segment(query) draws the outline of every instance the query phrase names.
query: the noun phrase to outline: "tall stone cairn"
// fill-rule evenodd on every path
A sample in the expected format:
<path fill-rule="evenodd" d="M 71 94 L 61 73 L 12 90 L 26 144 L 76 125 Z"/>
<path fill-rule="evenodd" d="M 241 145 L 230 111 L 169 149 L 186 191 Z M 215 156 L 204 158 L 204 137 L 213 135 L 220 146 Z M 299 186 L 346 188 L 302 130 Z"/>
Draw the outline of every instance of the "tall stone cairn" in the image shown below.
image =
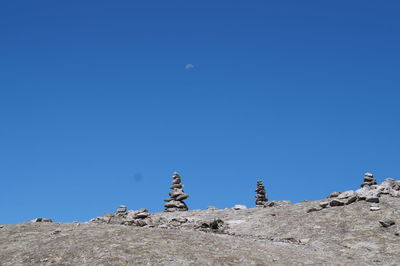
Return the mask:
<path fill-rule="evenodd" d="M 182 184 L 181 183 L 181 179 L 180 175 L 176 172 L 174 172 L 172 176 L 173 179 L 172 184 L 170 187 L 171 191 L 169 192 L 170 198 L 164 199 L 165 202 L 168 202 L 164 205 L 165 207 L 165 212 L 183 211 L 187 211 L 188 207 L 187 206 L 183 200 L 187 199 L 189 196 L 188 194 L 184 193 L 183 189 L 184 185 Z"/>
<path fill-rule="evenodd" d="M 361 187 L 368 186 L 376 185 L 377 184 L 376 180 L 373 175 L 373 174 L 367 172 L 367 173 L 364 174 L 364 183 L 361 184 Z"/>
<path fill-rule="evenodd" d="M 257 183 L 257 187 L 255 191 L 256 193 L 256 207 L 259 206 L 259 207 L 264 206 L 265 206 L 268 200 L 268 197 L 267 199 L 265 188 L 262 181 L 260 180 L 258 180 Z"/>

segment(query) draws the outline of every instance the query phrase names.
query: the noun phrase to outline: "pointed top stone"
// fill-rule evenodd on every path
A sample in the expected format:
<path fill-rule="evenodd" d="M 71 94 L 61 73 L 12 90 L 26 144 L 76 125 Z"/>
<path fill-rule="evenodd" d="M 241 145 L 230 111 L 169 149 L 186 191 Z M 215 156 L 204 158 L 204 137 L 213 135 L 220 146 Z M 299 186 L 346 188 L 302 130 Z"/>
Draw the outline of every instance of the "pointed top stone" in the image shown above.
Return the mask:
<path fill-rule="evenodd" d="M 369 177 L 373 177 L 373 174 L 368 172 L 367 171 L 364 175 L 364 176 Z"/>

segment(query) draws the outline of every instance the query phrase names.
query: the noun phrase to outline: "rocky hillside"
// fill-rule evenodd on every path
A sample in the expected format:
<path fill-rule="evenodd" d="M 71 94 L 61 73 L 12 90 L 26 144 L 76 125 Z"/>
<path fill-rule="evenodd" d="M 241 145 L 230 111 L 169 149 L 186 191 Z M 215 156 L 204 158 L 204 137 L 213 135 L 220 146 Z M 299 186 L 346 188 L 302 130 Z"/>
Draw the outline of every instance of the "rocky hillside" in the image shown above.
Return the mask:
<path fill-rule="evenodd" d="M 314 264 L 337 265 L 400 265 L 400 198 L 396 191 L 400 191 L 399 181 L 388 179 L 379 185 L 373 180 L 358 190 L 332 193 L 327 199 L 293 204 L 286 202 L 269 202 L 262 207 L 247 209 L 241 206 L 230 209 L 215 209 L 153 213 L 149 213 L 145 210 L 129 211 L 122 205 L 115 214 L 105 214 L 86 223 L 68 223 L 36 222 L 0 226 L 0 265 L 49 265 L 53 264 L 68 265 L 207 265 L 289 265 Z"/>

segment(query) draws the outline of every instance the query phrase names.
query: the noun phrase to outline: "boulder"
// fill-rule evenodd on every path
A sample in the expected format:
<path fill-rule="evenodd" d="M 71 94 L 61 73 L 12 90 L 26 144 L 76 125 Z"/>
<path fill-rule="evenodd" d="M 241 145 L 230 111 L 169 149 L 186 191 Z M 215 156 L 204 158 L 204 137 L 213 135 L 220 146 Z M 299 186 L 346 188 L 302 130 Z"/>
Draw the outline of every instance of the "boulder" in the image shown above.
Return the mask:
<path fill-rule="evenodd" d="M 350 190 L 343 192 L 338 195 L 337 198 L 340 199 L 344 199 L 352 197 L 356 195 L 356 194 L 353 190 Z"/>
<path fill-rule="evenodd" d="M 342 193 L 338 192 L 333 192 L 327 197 L 329 198 L 333 198 L 337 197 Z"/>
<path fill-rule="evenodd" d="M 346 200 L 345 204 L 348 205 L 357 201 L 358 198 L 356 194 L 354 194 L 354 195 L 346 199 Z"/>
<path fill-rule="evenodd" d="M 325 202 L 320 202 L 319 204 L 321 208 L 325 208 L 329 206 L 329 202 L 323 201 Z"/>
<path fill-rule="evenodd" d="M 379 197 L 381 193 L 377 190 L 371 189 L 372 188 L 363 187 L 363 188 L 356 190 L 356 195 L 357 195 L 359 200 L 364 200 L 374 198 L 379 198 Z M 373 200 L 372 202 L 374 202 Z"/>
<path fill-rule="evenodd" d="M 341 200 L 337 199 L 332 199 L 334 200 L 330 201 L 330 206 L 333 207 L 337 206 L 341 206 L 345 205 L 345 202 Z"/>
<path fill-rule="evenodd" d="M 145 212 L 138 212 L 140 213 L 136 213 L 135 216 L 137 218 L 144 219 L 142 218 L 146 218 L 151 215 L 149 214 L 151 213 Z"/>

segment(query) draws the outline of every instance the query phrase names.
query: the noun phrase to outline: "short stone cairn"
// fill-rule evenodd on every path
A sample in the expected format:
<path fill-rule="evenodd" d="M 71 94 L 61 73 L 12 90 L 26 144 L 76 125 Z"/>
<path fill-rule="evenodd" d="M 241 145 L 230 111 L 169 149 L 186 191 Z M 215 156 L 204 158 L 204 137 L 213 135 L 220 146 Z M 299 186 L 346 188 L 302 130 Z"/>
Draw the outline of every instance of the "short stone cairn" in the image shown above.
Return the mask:
<path fill-rule="evenodd" d="M 372 186 L 377 184 L 376 179 L 374 178 L 373 174 L 367 172 L 367 173 L 364 174 L 364 183 L 361 184 L 361 187 L 368 186 Z"/>
<path fill-rule="evenodd" d="M 256 199 L 255 204 L 256 202 L 256 207 L 265 207 L 268 201 L 268 197 L 267 199 L 265 188 L 262 181 L 260 180 L 257 181 L 257 186 L 255 191 L 256 193 Z"/>
<path fill-rule="evenodd" d="M 361 188 L 354 191 L 350 190 L 342 192 L 334 192 L 329 195 L 327 201 L 320 202 L 320 207 L 314 207 L 306 211 L 311 212 L 318 211 L 325 208 L 348 205 L 358 201 L 365 201 L 369 203 L 375 204 L 370 206 L 370 211 L 379 211 L 380 207 L 376 205 L 380 202 L 380 196 L 386 194 L 392 197 L 400 197 L 400 180 L 396 180 L 392 178 L 386 178 L 381 184 L 377 184 L 376 180 L 373 174 L 369 173 L 365 173 L 364 176 L 363 183 L 361 184 Z"/>
<path fill-rule="evenodd" d="M 119 216 L 123 216 L 127 215 L 127 207 L 124 205 L 120 205 L 117 210 L 116 215 Z"/>
<path fill-rule="evenodd" d="M 183 189 L 184 185 L 182 184 L 181 183 L 181 179 L 180 175 L 176 172 L 174 172 L 172 177 L 173 179 L 171 187 L 170 185 L 171 191 L 169 192 L 170 198 L 164 199 L 165 202 L 168 202 L 164 205 L 165 207 L 165 212 L 183 211 L 187 211 L 188 207 L 187 206 L 183 200 L 187 199 L 189 196 L 188 194 L 184 193 Z"/>

